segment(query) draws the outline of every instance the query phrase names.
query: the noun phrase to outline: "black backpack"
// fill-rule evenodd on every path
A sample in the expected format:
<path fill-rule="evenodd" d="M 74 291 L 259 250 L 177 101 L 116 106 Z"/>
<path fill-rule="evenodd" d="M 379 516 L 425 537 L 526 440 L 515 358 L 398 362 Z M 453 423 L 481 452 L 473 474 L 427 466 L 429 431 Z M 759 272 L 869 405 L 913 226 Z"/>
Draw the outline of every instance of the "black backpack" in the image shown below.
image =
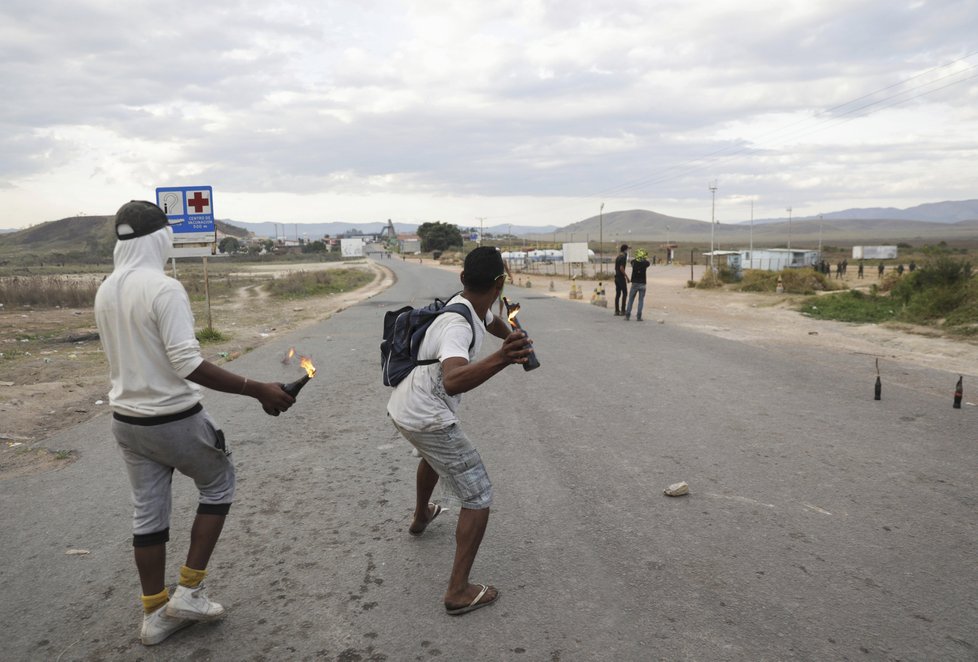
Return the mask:
<path fill-rule="evenodd" d="M 396 386 L 417 366 L 437 363 L 438 359 L 418 360 L 418 351 L 426 332 L 434 320 L 443 313 L 450 312 L 462 315 L 472 327 L 473 335 L 469 348 L 470 352 L 475 343 L 475 331 L 470 309 L 465 303 L 446 304 L 443 300 L 436 298 L 432 303 L 420 308 L 406 306 L 399 309 L 386 312 L 384 319 L 383 340 L 380 346 L 383 383 L 387 386 Z"/>

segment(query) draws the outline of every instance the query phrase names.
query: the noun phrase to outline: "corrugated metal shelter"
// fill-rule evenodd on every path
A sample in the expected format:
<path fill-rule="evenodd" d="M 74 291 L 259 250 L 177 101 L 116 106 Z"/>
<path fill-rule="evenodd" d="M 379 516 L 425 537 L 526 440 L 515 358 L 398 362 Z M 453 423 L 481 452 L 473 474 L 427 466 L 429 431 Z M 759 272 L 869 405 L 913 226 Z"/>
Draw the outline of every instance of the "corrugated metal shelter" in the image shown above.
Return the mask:
<path fill-rule="evenodd" d="M 780 271 L 790 268 L 811 268 L 819 261 L 819 251 L 809 249 L 786 249 L 777 248 L 773 249 L 756 249 L 752 252 L 748 249 L 739 250 L 741 269 L 754 269 L 770 271 Z"/>

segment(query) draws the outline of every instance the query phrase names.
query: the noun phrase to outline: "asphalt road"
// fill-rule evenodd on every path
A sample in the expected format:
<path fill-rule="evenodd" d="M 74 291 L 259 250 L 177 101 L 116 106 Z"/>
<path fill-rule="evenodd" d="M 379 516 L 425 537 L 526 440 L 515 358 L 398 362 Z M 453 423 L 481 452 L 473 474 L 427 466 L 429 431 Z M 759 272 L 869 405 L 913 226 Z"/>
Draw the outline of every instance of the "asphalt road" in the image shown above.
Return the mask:
<path fill-rule="evenodd" d="M 456 619 L 444 615 L 441 603 L 454 549 L 454 517 L 442 516 L 419 539 L 408 536 L 416 461 L 385 417 L 389 389 L 381 385 L 378 348 L 384 311 L 458 290 L 457 275 L 392 259 L 399 283 L 374 298 L 243 356 L 228 367 L 249 377 L 290 381 L 300 372 L 279 362 L 289 345 L 313 356 L 320 370 L 291 411 L 279 418 L 266 417 L 253 400 L 209 391 L 204 405 L 225 428 L 239 472 L 238 495 L 209 571 L 209 593 L 229 608 L 224 622 L 196 625 L 152 649 L 138 644 L 139 590 L 130 547 L 128 487 L 105 415 L 47 440 L 49 449 L 77 449 L 80 460 L 60 471 L 0 481 L 0 660 L 546 660 L 978 660 L 976 407 L 952 410 L 950 392 L 957 375 L 885 362 L 882 401 L 874 402 L 872 356 L 772 349 L 715 338 L 668 324 L 625 322 L 604 309 L 548 298 L 536 290 L 512 288 L 543 365 L 531 374 L 514 365 L 462 399 L 462 424 L 479 446 L 494 482 L 497 498 L 472 580 L 492 583 L 502 591 L 499 604 Z M 186 547 L 196 497 L 191 481 L 178 476 L 168 567 L 174 581 Z M 686 497 L 666 498 L 661 490 L 682 479 L 691 485 Z M 89 555 L 66 556 L 71 547 L 89 550 Z"/>

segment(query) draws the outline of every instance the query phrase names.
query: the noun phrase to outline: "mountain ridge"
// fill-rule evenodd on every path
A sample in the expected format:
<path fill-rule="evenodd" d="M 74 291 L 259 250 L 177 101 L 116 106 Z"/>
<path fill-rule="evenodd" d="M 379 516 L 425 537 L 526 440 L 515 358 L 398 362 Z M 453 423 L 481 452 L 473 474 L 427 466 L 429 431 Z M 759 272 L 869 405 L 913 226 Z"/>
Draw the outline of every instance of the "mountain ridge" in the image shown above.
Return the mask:
<path fill-rule="evenodd" d="M 772 245 L 812 246 L 830 242 L 834 244 L 927 243 L 944 241 L 978 243 L 978 200 L 932 202 L 905 210 L 895 210 L 898 216 L 925 215 L 929 220 L 873 217 L 875 213 L 894 215 L 892 208 L 871 208 L 828 213 L 817 217 L 774 219 L 752 223 L 717 223 L 713 229 L 708 221 L 677 217 L 640 209 L 607 212 L 577 221 L 561 228 L 554 226 L 537 227 L 502 224 L 485 227 L 485 232 L 499 236 L 508 235 L 510 230 L 526 239 L 538 241 L 597 241 L 602 238 L 605 243 L 634 242 L 678 242 L 708 245 L 712 242 L 721 245 L 757 243 Z M 0 234 L 0 251 L 32 253 L 110 253 L 115 239 L 112 229 L 112 215 L 71 217 L 43 223 L 21 230 Z M 241 238 L 251 235 L 273 237 L 319 239 L 325 234 L 335 235 L 355 229 L 365 233 L 379 232 L 387 222 L 360 223 L 334 222 L 316 224 L 302 223 L 248 223 L 226 219 L 215 221 L 222 233 Z M 394 223 L 398 233 L 416 232 L 418 225 Z M 952 221 L 933 220 L 939 217 L 957 219 Z M 459 226 L 467 231 L 471 226 Z"/>

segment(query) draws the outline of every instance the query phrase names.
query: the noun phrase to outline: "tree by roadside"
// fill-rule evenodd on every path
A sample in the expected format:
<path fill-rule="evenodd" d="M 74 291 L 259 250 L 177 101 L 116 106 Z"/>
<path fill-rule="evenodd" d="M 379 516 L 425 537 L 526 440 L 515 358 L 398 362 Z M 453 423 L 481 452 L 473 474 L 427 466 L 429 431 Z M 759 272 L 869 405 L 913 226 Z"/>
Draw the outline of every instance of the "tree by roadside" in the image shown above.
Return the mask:
<path fill-rule="evenodd" d="M 229 254 L 237 253 L 241 248 L 239 240 L 234 237 L 229 236 L 222 239 L 218 246 L 220 253 Z"/>
<path fill-rule="evenodd" d="M 461 248 L 463 245 L 463 241 L 461 233 L 456 225 L 442 222 L 427 222 L 421 225 L 417 231 L 417 235 L 421 239 L 422 247 L 422 251 L 446 250 L 453 247 Z"/>

